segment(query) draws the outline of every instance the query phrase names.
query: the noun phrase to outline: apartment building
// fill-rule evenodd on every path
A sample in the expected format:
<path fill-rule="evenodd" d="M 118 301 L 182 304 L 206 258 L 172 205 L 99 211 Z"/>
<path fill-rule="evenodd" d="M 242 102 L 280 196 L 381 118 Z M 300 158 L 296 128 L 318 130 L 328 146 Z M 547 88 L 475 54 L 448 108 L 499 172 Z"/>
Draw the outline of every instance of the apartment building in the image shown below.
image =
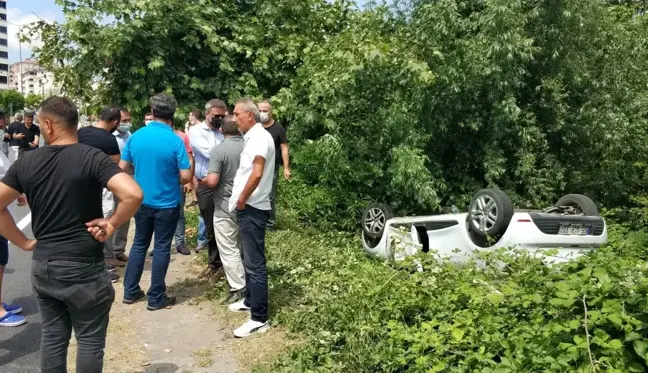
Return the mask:
<path fill-rule="evenodd" d="M 0 1 L 0 90 L 4 90 L 8 89 L 9 77 L 8 52 L 8 35 L 7 12 L 7 5 L 6 1 Z"/>

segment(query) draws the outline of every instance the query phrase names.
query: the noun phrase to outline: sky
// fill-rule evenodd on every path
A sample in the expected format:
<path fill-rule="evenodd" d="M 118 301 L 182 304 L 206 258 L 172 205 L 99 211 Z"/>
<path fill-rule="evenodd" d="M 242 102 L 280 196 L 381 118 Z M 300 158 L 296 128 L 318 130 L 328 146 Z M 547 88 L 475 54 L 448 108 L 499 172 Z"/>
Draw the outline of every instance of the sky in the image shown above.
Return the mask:
<path fill-rule="evenodd" d="M 22 56 L 23 60 L 31 56 L 31 45 L 22 44 L 21 49 L 18 41 L 19 25 L 28 24 L 39 20 L 38 16 L 49 22 L 55 21 L 62 22 L 64 19 L 60 6 L 56 5 L 54 0 L 7 0 L 7 21 L 14 24 L 8 24 L 8 29 L 9 63 L 18 62 L 20 55 L 20 48 L 22 51 Z M 356 0 L 356 3 L 360 5 L 365 3 L 369 0 Z M 34 40 L 34 45 L 38 45 L 38 41 Z"/>

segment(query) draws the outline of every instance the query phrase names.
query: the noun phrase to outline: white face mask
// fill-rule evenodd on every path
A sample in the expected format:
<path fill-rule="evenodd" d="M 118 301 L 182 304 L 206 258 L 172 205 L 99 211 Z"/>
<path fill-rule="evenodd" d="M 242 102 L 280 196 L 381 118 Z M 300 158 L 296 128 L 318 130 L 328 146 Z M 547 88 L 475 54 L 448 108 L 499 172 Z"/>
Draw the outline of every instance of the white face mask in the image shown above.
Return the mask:
<path fill-rule="evenodd" d="M 128 132 L 130 130 L 131 124 L 131 123 L 127 122 L 129 123 L 120 123 L 118 130 L 121 132 Z"/>
<path fill-rule="evenodd" d="M 145 120 L 145 125 L 148 126 L 152 121 L 153 120 Z"/>
<path fill-rule="evenodd" d="M 261 123 L 267 123 L 269 120 L 269 113 L 267 112 L 260 112 L 260 119 Z"/>

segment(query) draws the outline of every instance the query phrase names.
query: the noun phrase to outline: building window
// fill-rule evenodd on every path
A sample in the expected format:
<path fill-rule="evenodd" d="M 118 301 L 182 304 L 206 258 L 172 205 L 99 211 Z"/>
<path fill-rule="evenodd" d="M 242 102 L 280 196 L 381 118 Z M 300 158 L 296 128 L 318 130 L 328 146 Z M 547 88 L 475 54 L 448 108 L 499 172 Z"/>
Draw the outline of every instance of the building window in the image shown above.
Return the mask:
<path fill-rule="evenodd" d="M 7 84 L 8 80 L 7 82 L 7 77 L 5 76 L 0 76 L 0 84 Z"/>
<path fill-rule="evenodd" d="M 4 33 L 7 34 L 7 27 L 5 26 L 0 26 L 0 33 Z"/>
<path fill-rule="evenodd" d="M 0 14 L 0 19 L 6 21 L 7 19 L 7 15 L 5 14 Z"/>
<path fill-rule="evenodd" d="M 8 71 L 8 64 L 0 64 L 0 71 Z"/>
<path fill-rule="evenodd" d="M 5 9 L 6 9 L 6 1 L 0 1 L 0 8 Z"/>
<path fill-rule="evenodd" d="M 0 51 L 0 58 L 6 58 L 4 59 L 8 58 L 8 52 L 4 51 Z"/>
<path fill-rule="evenodd" d="M 5 46 L 9 45 L 7 43 L 7 39 L 4 39 L 0 38 L 0 45 Z"/>

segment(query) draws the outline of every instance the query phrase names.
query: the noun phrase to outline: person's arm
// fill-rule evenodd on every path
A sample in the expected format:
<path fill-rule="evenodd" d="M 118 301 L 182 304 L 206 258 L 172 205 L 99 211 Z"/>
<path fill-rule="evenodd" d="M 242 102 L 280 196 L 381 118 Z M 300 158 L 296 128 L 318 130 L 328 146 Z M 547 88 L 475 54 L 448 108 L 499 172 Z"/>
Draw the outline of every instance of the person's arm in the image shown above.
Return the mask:
<path fill-rule="evenodd" d="M 120 152 L 119 145 L 116 138 L 112 135 L 110 135 L 110 138 L 107 138 L 107 142 L 105 151 L 116 164 L 120 163 L 121 156 Z"/>
<path fill-rule="evenodd" d="M 189 161 L 188 153 L 184 147 L 184 143 L 176 143 L 176 157 L 177 165 L 179 170 L 180 184 L 184 185 L 192 181 L 193 177 L 193 173 Z"/>
<path fill-rule="evenodd" d="M 197 153 L 204 158 L 208 159 L 210 150 L 209 141 L 206 136 L 205 131 L 197 126 L 199 125 L 194 125 L 189 131 L 190 143 L 195 157 Z"/>
<path fill-rule="evenodd" d="M 131 148 L 132 138 L 129 138 L 129 141 L 126 142 L 124 146 L 123 150 L 121 153 L 121 159 L 119 162 L 119 167 L 123 170 L 127 172 L 130 172 L 132 165 L 132 161 L 133 161 L 132 157 Z"/>
<path fill-rule="evenodd" d="M 93 171 L 98 181 L 115 195 L 120 202 L 111 217 L 107 219 L 103 218 L 96 219 L 86 223 L 89 232 L 95 239 L 101 242 L 105 242 L 114 232 L 116 227 L 120 226 L 133 217 L 141 205 L 143 198 L 143 193 L 141 189 L 131 176 L 124 172 L 107 156 L 101 153 L 94 154 L 93 165 Z"/>
<path fill-rule="evenodd" d="M 241 193 L 237 205 L 237 209 L 241 210 L 245 209 L 246 202 L 250 196 L 258 186 L 263 175 L 266 159 L 260 155 L 256 155 L 253 160 L 253 168 L 252 172 Z"/>
<path fill-rule="evenodd" d="M 211 152 L 206 183 L 210 188 L 215 188 L 218 184 L 220 179 L 220 175 L 225 155 L 220 153 L 220 147 L 216 146 Z"/>
<path fill-rule="evenodd" d="M 17 226 L 7 207 L 23 193 L 18 174 L 19 174 L 20 161 L 16 161 L 9 169 L 0 183 L 0 235 L 4 237 L 9 241 L 13 243 L 18 247 L 29 252 L 35 248 L 36 241 L 28 239 L 21 230 Z"/>

